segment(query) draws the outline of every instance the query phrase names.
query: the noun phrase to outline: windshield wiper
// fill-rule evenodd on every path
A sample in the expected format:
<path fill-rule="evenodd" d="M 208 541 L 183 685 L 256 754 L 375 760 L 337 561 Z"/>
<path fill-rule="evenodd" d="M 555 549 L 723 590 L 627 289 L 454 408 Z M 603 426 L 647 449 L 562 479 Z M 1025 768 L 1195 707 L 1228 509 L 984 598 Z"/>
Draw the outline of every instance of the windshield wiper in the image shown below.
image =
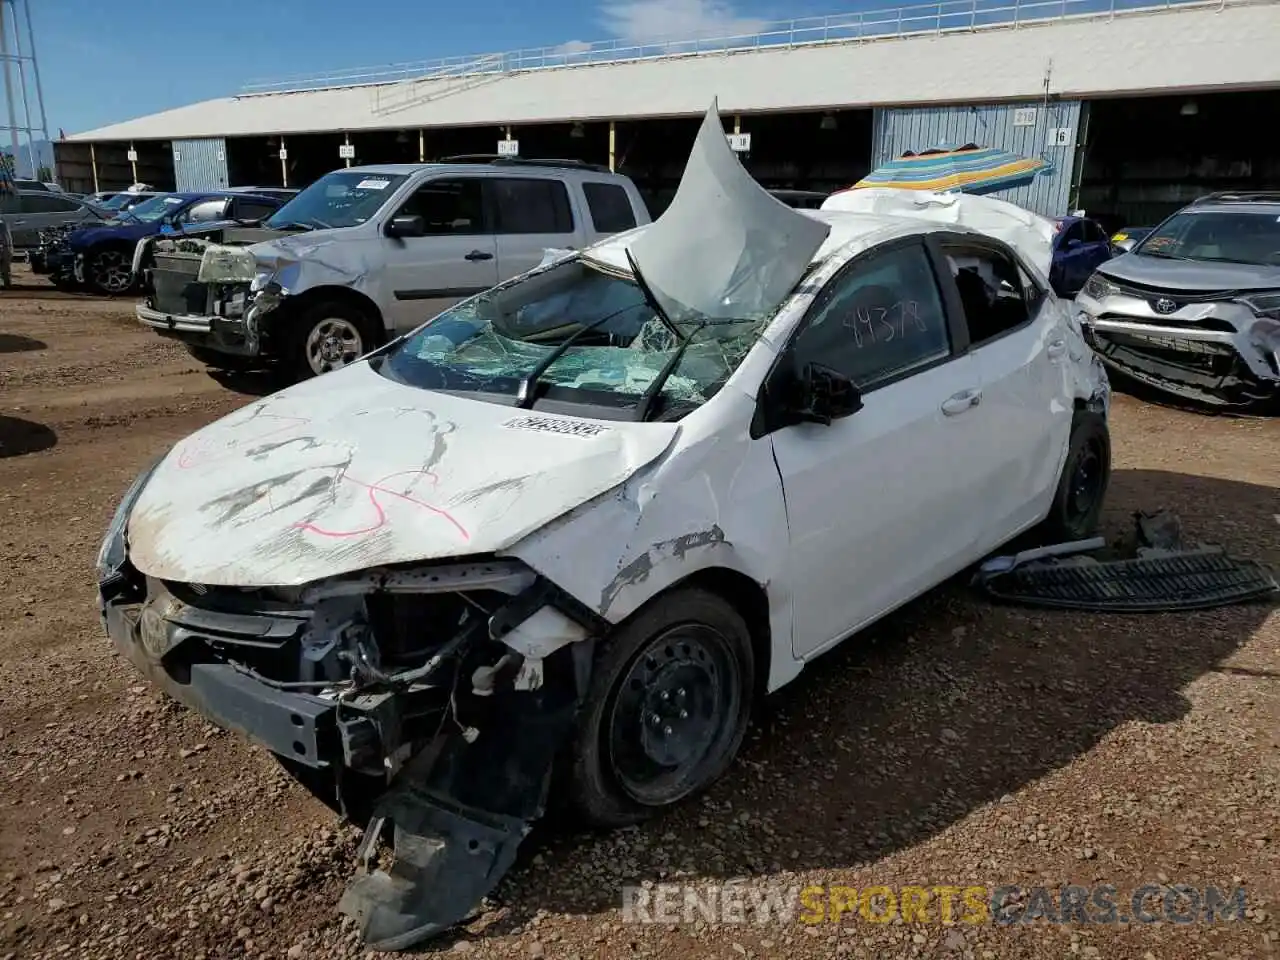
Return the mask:
<path fill-rule="evenodd" d="M 517 390 L 515 407 L 530 410 L 540 395 L 541 378 L 566 352 L 580 336 L 598 328 L 621 313 L 634 308 L 633 303 L 603 316 L 580 328 L 561 342 L 528 373 L 521 380 Z"/>
<path fill-rule="evenodd" d="M 289 221 L 276 226 L 269 228 L 273 229 L 282 230 L 297 229 L 305 231 L 312 231 L 316 228 L 307 223 L 299 221 Z"/>
<path fill-rule="evenodd" d="M 636 283 L 647 303 L 658 318 L 671 332 L 679 340 L 685 340 L 685 336 L 679 328 L 671 319 L 646 281 L 630 249 L 626 249 L 625 254 Z"/>
<path fill-rule="evenodd" d="M 1188 260 L 1190 258 L 1154 251 L 1140 251 L 1140 255 L 1154 258 L 1174 260 Z"/>
<path fill-rule="evenodd" d="M 636 420 L 642 422 L 646 421 L 653 407 L 659 399 L 666 382 L 679 364 L 687 348 L 701 331 L 710 325 L 710 321 L 704 321 L 682 340 L 672 355 L 659 371 L 655 378 L 642 395 L 635 409 Z"/>

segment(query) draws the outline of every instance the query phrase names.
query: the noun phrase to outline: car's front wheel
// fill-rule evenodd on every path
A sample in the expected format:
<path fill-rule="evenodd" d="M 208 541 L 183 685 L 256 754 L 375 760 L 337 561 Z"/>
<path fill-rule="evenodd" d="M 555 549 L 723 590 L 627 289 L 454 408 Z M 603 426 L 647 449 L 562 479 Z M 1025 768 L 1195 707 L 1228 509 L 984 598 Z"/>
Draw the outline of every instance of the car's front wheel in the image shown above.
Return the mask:
<path fill-rule="evenodd" d="M 726 771 L 741 745 L 750 719 L 755 681 L 755 664 L 749 631 L 741 616 L 720 596 L 691 587 L 668 594 L 633 617 L 608 638 L 598 656 L 574 741 L 569 789 L 572 805 L 594 825 L 614 827 L 640 822 L 710 785 Z"/>
<path fill-rule="evenodd" d="M 123 248 L 108 247 L 91 252 L 86 259 L 85 278 L 90 288 L 98 293 L 112 296 L 125 294 L 133 287 L 132 264 L 127 252 Z"/>
<path fill-rule="evenodd" d="M 1045 539 L 1060 542 L 1086 539 L 1094 535 L 1097 530 L 1111 473 L 1111 447 L 1106 417 L 1096 412 L 1079 411 L 1075 414 L 1067 453 L 1051 509 L 1044 525 Z"/>
<path fill-rule="evenodd" d="M 352 305 L 340 302 L 324 301 L 307 307 L 295 320 L 286 348 L 286 359 L 298 379 L 305 379 L 342 368 L 352 363 L 376 345 L 373 324 L 363 311 Z"/>

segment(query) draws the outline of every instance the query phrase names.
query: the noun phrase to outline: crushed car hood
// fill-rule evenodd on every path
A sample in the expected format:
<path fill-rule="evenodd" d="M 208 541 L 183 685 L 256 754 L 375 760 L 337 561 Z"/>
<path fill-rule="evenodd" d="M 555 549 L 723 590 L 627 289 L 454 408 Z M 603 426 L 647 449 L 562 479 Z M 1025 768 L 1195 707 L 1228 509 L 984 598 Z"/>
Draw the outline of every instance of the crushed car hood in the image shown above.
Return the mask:
<path fill-rule="evenodd" d="M 1134 253 L 1128 253 L 1107 262 L 1100 267 L 1100 272 L 1112 279 L 1172 290 L 1191 290 L 1200 291 L 1271 290 L 1280 289 L 1280 267 L 1215 261 L 1211 262 L 1155 257 Z"/>
<path fill-rule="evenodd" d="M 663 453 L 680 428 L 672 424 L 607 422 L 549 415 L 402 385 L 360 363 L 259 400 L 182 440 L 165 457 L 135 504 L 127 528 L 130 560 L 142 573 L 159 579 L 212 585 L 289 586 L 381 565 L 487 553 L 505 548 L 565 512 L 610 489 Z"/>

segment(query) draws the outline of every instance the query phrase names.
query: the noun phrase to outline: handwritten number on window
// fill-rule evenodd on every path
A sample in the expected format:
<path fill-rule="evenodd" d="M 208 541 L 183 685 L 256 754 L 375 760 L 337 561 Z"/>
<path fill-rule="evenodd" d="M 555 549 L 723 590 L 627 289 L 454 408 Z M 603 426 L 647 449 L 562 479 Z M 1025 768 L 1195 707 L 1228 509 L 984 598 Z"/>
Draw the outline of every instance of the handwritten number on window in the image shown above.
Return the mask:
<path fill-rule="evenodd" d="M 860 348 L 869 344 L 886 343 L 893 340 L 928 333 L 928 327 L 920 316 L 919 301 L 907 300 L 896 302 L 888 306 L 859 307 L 852 315 L 844 319 L 844 326 L 852 331 L 856 346 Z"/>

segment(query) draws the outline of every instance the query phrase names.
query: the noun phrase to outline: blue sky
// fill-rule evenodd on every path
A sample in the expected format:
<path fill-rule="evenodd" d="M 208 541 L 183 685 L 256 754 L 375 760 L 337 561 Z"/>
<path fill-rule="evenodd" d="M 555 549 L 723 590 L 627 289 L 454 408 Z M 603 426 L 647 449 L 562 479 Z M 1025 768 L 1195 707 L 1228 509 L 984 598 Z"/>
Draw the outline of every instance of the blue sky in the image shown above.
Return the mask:
<path fill-rule="evenodd" d="M 63 128 L 68 134 L 234 92 L 251 80 L 457 55 L 492 52 L 609 38 L 650 39 L 662 36 L 719 36 L 756 30 L 772 19 L 896 6 L 895 0 L 815 0 L 802 7 L 786 0 L 487 0 L 468 3 L 436 0 L 133 0 L 128 4 L 104 3 L 100 0 L 30 0 L 51 134 Z"/>

